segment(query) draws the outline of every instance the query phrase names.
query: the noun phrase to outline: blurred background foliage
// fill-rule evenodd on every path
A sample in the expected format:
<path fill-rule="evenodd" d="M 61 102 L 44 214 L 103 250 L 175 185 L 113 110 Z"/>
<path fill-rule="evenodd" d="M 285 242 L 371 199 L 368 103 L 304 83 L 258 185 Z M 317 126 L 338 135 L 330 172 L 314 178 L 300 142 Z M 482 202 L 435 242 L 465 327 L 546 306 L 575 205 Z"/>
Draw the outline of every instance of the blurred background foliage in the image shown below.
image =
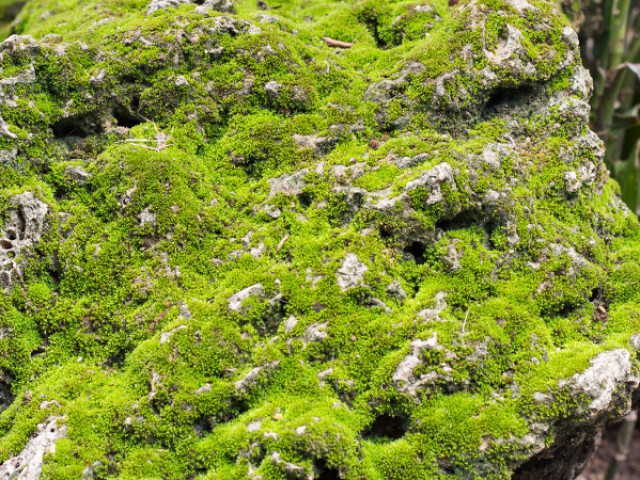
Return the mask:
<path fill-rule="evenodd" d="M 640 0 L 564 0 L 563 7 L 579 34 L 584 66 L 589 69 L 594 81 L 594 94 L 591 101 L 592 109 L 591 126 L 606 144 L 606 163 L 614 178 L 620 183 L 623 200 L 637 215 L 640 210 L 639 194 L 640 138 Z"/>
<path fill-rule="evenodd" d="M 594 94 L 591 101 L 592 109 L 591 127 L 606 144 L 606 163 L 614 178 L 620 183 L 623 200 L 636 214 L 640 213 L 640 6 L 640 0 L 560 0 L 564 13 L 568 16 L 579 35 L 584 66 L 589 69 L 594 81 Z M 19 0 L 0 0 L 0 41 L 11 34 L 11 26 L 26 2 Z"/>
<path fill-rule="evenodd" d="M 6 38 L 11 34 L 11 24 L 20 12 L 26 1 L 8 0 L 0 0 L 0 40 Z"/>

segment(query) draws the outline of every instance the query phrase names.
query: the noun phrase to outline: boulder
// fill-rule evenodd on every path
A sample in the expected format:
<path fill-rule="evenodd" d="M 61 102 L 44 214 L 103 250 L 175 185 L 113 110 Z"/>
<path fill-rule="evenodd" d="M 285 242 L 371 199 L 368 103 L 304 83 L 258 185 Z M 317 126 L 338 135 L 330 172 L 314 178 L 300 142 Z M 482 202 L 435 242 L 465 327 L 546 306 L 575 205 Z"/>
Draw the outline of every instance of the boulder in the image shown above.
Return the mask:
<path fill-rule="evenodd" d="M 640 225 L 606 171 L 603 143 L 589 128 L 591 77 L 582 66 L 577 37 L 562 10 L 568 1 L 516 0 L 297 2 L 252 2 L 165 0 L 103 2 L 30 0 L 12 35 L 0 44 L 0 408 L 6 407 L 0 439 L 6 461 L 1 475 L 37 475 L 45 457 L 42 476 L 171 478 L 320 478 L 569 479 L 578 474 L 603 428 L 639 406 L 638 367 L 640 320 Z M 56 453 L 52 444 L 63 436 L 65 421 L 70 431 Z"/>

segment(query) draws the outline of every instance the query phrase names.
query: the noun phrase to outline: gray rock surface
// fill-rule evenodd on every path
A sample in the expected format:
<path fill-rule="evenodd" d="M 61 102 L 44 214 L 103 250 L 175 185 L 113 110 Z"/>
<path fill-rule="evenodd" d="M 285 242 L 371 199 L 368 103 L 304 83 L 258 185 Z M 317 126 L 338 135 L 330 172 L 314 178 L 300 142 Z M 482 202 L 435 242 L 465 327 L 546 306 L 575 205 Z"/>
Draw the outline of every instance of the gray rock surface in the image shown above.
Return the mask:
<path fill-rule="evenodd" d="M 56 443 L 67 435 L 67 428 L 65 422 L 67 417 L 59 417 L 51 416 L 44 422 L 38 425 L 36 435 L 27 444 L 20 454 L 5 461 L 0 467 L 0 480 L 40 480 L 44 461 L 44 456 L 48 453 L 55 453 L 56 449 Z"/>
<path fill-rule="evenodd" d="M 259 297 L 263 296 L 264 292 L 264 288 L 262 284 L 256 284 L 242 290 L 228 298 L 228 308 L 233 311 L 238 312 L 242 310 L 243 302 L 250 298 L 255 296 Z"/>
<path fill-rule="evenodd" d="M 633 390 L 637 389 L 639 380 L 637 376 L 632 373 L 632 362 L 630 352 L 625 349 L 616 349 L 599 354 L 590 362 L 591 366 L 580 374 L 574 375 L 571 380 L 571 387 L 575 395 L 584 395 L 591 399 L 588 409 L 588 417 L 594 417 L 605 412 L 612 403 L 620 385 L 626 384 Z"/>
<path fill-rule="evenodd" d="M 342 291 L 362 285 L 364 278 L 364 274 L 368 271 L 368 267 L 358 259 L 357 255 L 350 253 L 345 256 L 341 267 L 336 272 L 337 283 L 340 287 Z"/>
<path fill-rule="evenodd" d="M 39 243 L 45 228 L 45 222 L 48 211 L 48 206 L 37 198 L 32 192 L 25 192 L 10 198 L 11 207 L 7 215 L 7 219 L 0 233 L 0 288 L 12 287 L 22 276 L 23 270 L 26 260 L 25 255 Z"/>

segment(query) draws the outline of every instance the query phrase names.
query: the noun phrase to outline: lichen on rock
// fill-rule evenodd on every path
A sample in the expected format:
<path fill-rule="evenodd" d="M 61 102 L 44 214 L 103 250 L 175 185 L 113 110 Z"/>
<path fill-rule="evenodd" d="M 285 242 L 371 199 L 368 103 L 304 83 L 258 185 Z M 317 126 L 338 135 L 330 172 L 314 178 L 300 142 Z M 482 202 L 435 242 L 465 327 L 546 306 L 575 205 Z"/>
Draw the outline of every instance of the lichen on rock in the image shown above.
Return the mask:
<path fill-rule="evenodd" d="M 51 418 L 66 418 L 54 452 L 43 455 L 39 478 L 264 479 L 565 479 L 577 474 L 604 425 L 627 413 L 638 401 L 640 306 L 640 226 L 605 169 L 603 145 L 587 124 L 592 81 L 581 64 L 576 35 L 554 0 L 385 1 L 309 2 L 87 0 L 82 3 L 29 0 L 0 49 L 0 469 L 8 470 L 33 444 L 32 435 Z"/>

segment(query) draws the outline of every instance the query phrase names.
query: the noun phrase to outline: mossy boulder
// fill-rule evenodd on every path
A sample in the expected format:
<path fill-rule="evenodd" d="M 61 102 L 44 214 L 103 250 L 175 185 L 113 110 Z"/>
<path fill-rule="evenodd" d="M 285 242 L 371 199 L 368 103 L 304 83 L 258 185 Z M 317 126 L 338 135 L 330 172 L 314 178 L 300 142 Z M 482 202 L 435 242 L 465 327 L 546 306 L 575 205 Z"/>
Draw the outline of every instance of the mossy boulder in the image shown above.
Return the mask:
<path fill-rule="evenodd" d="M 33 478 L 210 479 L 567 479 L 578 473 L 602 427 L 627 413 L 637 398 L 640 339 L 640 228 L 603 165 L 603 145 L 588 125 L 591 78 L 581 66 L 576 35 L 556 3 L 548 0 L 385 1 L 307 2 L 136 0 L 29 0 L 0 48 L 0 317 L 0 473 L 35 472 Z"/>

